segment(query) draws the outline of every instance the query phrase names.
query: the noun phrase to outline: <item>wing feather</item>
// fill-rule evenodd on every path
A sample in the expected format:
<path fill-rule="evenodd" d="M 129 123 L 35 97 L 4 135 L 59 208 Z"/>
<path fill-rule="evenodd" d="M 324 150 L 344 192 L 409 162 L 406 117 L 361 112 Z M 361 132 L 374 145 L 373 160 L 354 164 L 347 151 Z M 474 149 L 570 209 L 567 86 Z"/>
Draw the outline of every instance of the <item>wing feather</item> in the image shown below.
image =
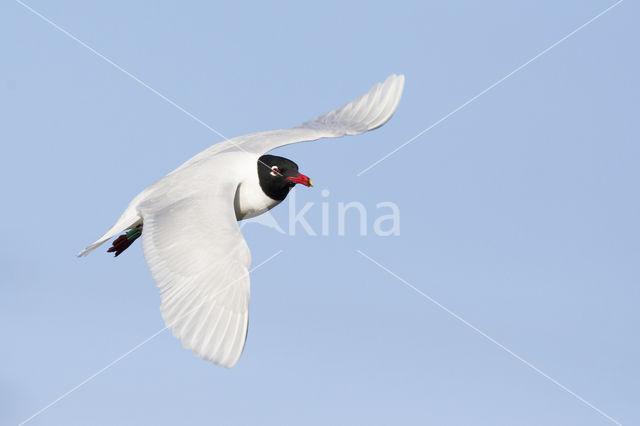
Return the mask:
<path fill-rule="evenodd" d="M 347 135 L 357 135 L 380 127 L 390 119 L 396 110 L 402 95 L 404 84 L 404 76 L 392 74 L 382 83 L 378 83 L 367 93 L 346 104 L 339 108 L 305 122 L 291 129 L 266 131 L 241 136 L 215 144 L 190 159 L 178 168 L 173 173 L 224 152 L 233 151 L 244 151 L 261 155 L 273 149 L 290 144 L 317 140 L 323 138 L 335 138 Z"/>
<path fill-rule="evenodd" d="M 144 227 L 142 239 L 145 258 L 160 292 L 162 302 L 161 311 L 166 324 L 185 347 L 191 349 L 196 355 L 228 368 L 232 367 L 238 360 L 244 347 L 246 331 L 248 320 L 250 254 L 237 223 L 233 206 L 236 187 L 232 184 L 228 184 L 214 191 L 192 195 L 167 205 L 160 205 L 153 198 L 140 206 Z"/>

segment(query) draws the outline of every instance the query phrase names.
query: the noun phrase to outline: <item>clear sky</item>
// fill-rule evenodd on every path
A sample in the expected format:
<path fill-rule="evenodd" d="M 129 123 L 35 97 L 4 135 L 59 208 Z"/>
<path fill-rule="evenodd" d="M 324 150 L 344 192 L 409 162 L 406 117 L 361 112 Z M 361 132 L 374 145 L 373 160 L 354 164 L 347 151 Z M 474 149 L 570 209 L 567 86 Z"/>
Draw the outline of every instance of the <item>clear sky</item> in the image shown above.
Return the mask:
<path fill-rule="evenodd" d="M 253 273 L 250 330 L 243 357 L 231 371 L 201 361 L 166 330 L 33 419 L 32 425 L 164 425 L 187 424 L 254 425 L 400 424 L 421 425 L 605 425 L 614 423 L 357 252 L 361 251 L 620 423 L 640 424 L 639 262 L 640 228 L 638 117 L 639 82 L 637 2 L 625 1 L 360 177 L 358 172 L 434 123 L 614 3 L 610 1 L 496 1 L 292 2 L 58 1 L 30 0 L 27 4 L 226 136 L 290 127 L 353 99 L 393 72 L 406 74 L 405 92 L 396 115 L 384 127 L 366 135 L 286 147 L 275 152 L 295 160 L 317 186 L 296 190 L 296 206 L 314 202 L 305 218 L 314 229 L 321 229 L 323 201 L 328 207 L 329 235 L 310 236 L 299 226 L 294 236 L 252 223 L 243 228 L 256 266 L 280 250 L 284 251 Z M 21 422 L 164 327 L 159 311 L 159 297 L 137 243 L 116 260 L 102 248 L 81 260 L 74 255 L 110 227 L 133 196 L 197 152 L 222 139 L 13 0 L 0 4 L 1 227 L 0 264 L 4 276 L 0 301 L 0 424 Z M 379 237 L 372 232 L 379 202 L 394 202 L 400 210 L 400 236 Z M 360 237 L 356 214 L 348 215 L 344 237 L 337 233 L 337 203 L 358 201 L 368 210 L 367 235 Z M 288 231 L 289 209 L 288 202 L 272 211 L 275 222 Z"/>

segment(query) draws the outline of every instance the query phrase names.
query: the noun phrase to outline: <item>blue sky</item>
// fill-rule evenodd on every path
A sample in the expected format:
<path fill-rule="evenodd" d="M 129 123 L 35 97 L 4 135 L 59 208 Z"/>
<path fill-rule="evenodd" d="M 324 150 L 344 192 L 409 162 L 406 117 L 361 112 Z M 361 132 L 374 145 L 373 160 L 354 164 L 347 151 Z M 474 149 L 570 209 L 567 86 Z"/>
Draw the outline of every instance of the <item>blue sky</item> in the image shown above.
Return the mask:
<path fill-rule="evenodd" d="M 226 136 L 293 126 L 350 100 L 393 72 L 406 75 L 405 93 L 395 116 L 383 128 L 362 136 L 290 146 L 276 152 L 296 161 L 317 187 L 297 189 L 296 203 L 315 203 L 306 217 L 313 227 L 321 227 L 321 202 L 328 202 L 333 222 L 339 202 L 358 201 L 369 209 L 371 230 L 377 202 L 393 201 L 401 210 L 400 236 L 360 236 L 354 215 L 342 237 L 333 223 L 328 236 L 288 235 L 252 223 L 243 228 L 256 266 L 280 250 L 284 252 L 253 273 L 250 330 L 244 355 L 235 368 L 226 370 L 200 360 L 165 331 L 30 421 L 32 425 L 225 424 L 607 425 L 612 422 L 358 253 L 358 249 L 622 424 L 640 424 L 638 313 L 639 285 L 638 112 L 638 4 L 627 0 L 363 175 L 358 173 L 611 5 L 611 1 L 470 2 L 316 3 L 105 2 L 32 0 L 30 6 Z M 2 236 L 0 263 L 5 276 L 0 308 L 4 339 L 0 353 L 0 424 L 21 422 L 164 327 L 158 308 L 160 301 L 138 244 L 115 260 L 100 249 L 84 260 L 73 255 L 108 229 L 134 194 L 221 138 L 20 5 L 9 0 L 0 6 L 2 65 L 0 69 Z M 274 219 L 283 226 L 289 221 L 287 203 L 273 210 Z"/>

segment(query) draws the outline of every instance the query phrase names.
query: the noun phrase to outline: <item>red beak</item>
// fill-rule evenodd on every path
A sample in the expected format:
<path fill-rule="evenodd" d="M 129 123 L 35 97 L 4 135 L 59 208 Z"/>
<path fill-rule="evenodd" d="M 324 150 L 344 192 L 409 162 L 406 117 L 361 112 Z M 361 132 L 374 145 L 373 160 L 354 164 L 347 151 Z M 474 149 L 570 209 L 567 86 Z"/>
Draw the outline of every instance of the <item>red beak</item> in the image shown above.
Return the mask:
<path fill-rule="evenodd" d="M 286 179 L 291 181 L 297 184 L 301 184 L 307 186 L 307 187 L 311 187 L 314 185 L 313 184 L 310 178 L 302 174 L 298 173 L 299 174 L 295 177 L 287 177 Z"/>

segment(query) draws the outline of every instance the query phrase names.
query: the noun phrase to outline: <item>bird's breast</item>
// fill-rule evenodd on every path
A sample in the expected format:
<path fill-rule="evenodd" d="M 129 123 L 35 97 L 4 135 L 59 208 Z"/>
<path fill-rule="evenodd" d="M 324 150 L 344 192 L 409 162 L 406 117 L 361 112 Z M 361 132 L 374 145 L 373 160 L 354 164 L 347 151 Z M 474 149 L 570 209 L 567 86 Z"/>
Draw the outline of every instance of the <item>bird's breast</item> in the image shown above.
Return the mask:
<path fill-rule="evenodd" d="M 279 204 L 281 201 L 275 200 L 269 197 L 265 194 L 260 186 L 256 177 L 255 183 L 253 180 L 244 182 L 241 183 L 236 191 L 234 202 L 234 207 L 237 221 L 238 220 L 248 219 L 264 213 Z"/>

